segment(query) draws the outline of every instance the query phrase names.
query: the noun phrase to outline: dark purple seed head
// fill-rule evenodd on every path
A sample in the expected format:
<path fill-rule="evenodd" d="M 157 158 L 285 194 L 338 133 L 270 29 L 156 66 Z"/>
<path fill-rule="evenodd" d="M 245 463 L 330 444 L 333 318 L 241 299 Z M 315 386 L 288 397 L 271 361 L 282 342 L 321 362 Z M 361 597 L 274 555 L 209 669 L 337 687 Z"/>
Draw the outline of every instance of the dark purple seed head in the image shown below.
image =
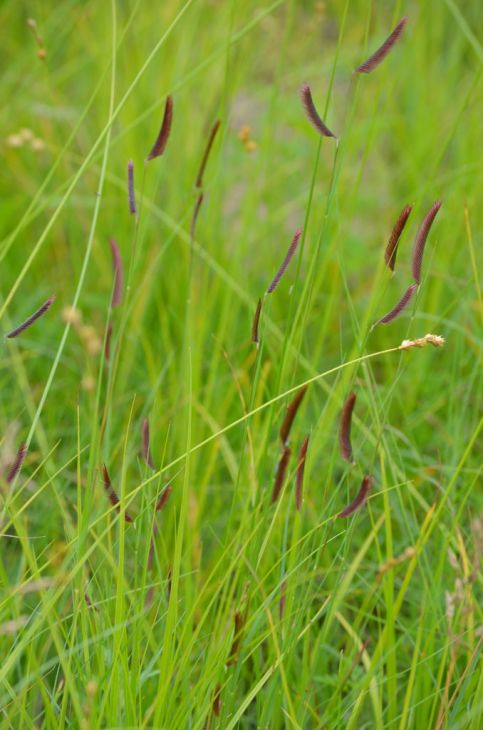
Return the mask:
<path fill-rule="evenodd" d="M 393 271 L 394 271 L 399 241 L 401 235 L 412 210 L 412 205 L 406 205 L 401 212 L 397 221 L 392 230 L 385 252 L 385 261 L 388 267 Z"/>
<path fill-rule="evenodd" d="M 55 300 L 55 296 L 51 296 L 44 304 L 22 323 L 13 330 L 9 332 L 6 336 L 8 338 L 14 338 L 16 337 L 27 329 L 38 319 L 48 311 Z"/>
<path fill-rule="evenodd" d="M 160 156 L 164 153 L 169 137 L 172 125 L 173 109 L 173 102 L 172 98 L 169 94 L 166 99 L 164 114 L 161 127 L 157 138 L 150 153 L 149 154 L 146 161 L 152 160 Z"/>
<path fill-rule="evenodd" d="M 418 286 L 417 284 L 413 284 L 407 288 L 403 295 L 396 305 L 383 317 L 380 320 L 376 322 L 374 326 L 381 324 L 387 324 L 397 318 L 408 305 L 417 290 Z"/>
<path fill-rule="evenodd" d="M 25 443 L 22 443 L 17 452 L 15 459 L 10 468 L 7 474 L 6 479 L 7 483 L 10 484 L 13 482 L 20 471 L 26 456 L 27 451 L 27 447 Z"/>
<path fill-rule="evenodd" d="M 172 491 L 172 487 L 169 483 L 164 489 L 161 494 L 156 504 L 155 511 L 158 512 L 164 509 L 168 501 Z"/>
<path fill-rule="evenodd" d="M 283 445 L 287 445 L 288 438 L 296 415 L 307 390 L 308 386 L 306 385 L 297 392 L 289 405 L 280 430 L 280 438 Z"/>
<path fill-rule="evenodd" d="M 303 84 L 300 90 L 300 95 L 302 103 L 309 121 L 319 134 L 325 137 L 332 138 L 336 138 L 336 137 L 322 120 L 317 111 L 313 101 L 310 86 L 307 84 Z"/>
<path fill-rule="evenodd" d="M 421 273 L 423 256 L 428 235 L 435 218 L 442 205 L 442 201 L 438 199 L 432 206 L 426 215 L 416 235 L 413 252 L 412 265 L 412 270 L 414 281 L 419 285 L 421 278 Z"/>
<path fill-rule="evenodd" d="M 351 391 L 345 402 L 342 410 L 340 422 L 339 437 L 340 450 L 343 458 L 350 463 L 354 463 L 351 441 L 351 431 L 352 415 L 356 400 L 356 394 Z"/>
<path fill-rule="evenodd" d="M 287 268 L 297 249 L 302 233 L 302 229 L 297 229 L 295 233 L 286 255 L 280 267 L 267 290 L 267 294 L 273 293 L 277 287 Z"/>
<path fill-rule="evenodd" d="M 394 46 L 399 40 L 401 36 L 408 19 L 407 17 L 403 17 L 385 41 L 369 58 L 356 69 L 356 72 L 361 73 L 369 73 L 375 69 L 385 58 Z"/>
<path fill-rule="evenodd" d="M 280 459 L 277 466 L 277 470 L 271 500 L 274 504 L 278 499 L 284 483 L 287 469 L 291 454 L 291 450 L 287 445 L 284 449 Z"/>
<path fill-rule="evenodd" d="M 359 492 L 353 502 L 348 505 L 338 516 L 341 518 L 347 518 L 363 505 L 366 500 L 369 491 L 373 484 L 373 480 L 371 476 L 366 475 L 363 479 L 361 485 Z"/>

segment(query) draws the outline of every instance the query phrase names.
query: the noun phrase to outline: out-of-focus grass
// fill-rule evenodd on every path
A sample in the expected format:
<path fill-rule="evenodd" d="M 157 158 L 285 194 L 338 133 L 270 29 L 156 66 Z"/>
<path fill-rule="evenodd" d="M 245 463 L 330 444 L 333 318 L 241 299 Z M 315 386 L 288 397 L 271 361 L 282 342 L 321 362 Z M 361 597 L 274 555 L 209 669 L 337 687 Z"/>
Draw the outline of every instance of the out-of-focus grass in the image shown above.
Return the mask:
<path fill-rule="evenodd" d="M 481 291 L 478 278 L 483 214 L 479 199 L 483 179 L 480 155 L 483 46 L 477 34 L 483 20 L 481 7 L 456 0 L 388 3 L 203 0 L 184 2 L 42 2 L 26 4 L 5 0 L 0 7 L 4 66 L 0 128 L 3 163 L 0 174 L 0 320 L 5 333 L 55 292 L 56 305 L 19 339 L 2 343 L 0 428 L 1 494 L 0 695 L 4 727 L 179 727 L 478 728 L 483 694 L 478 661 L 482 635 L 481 596 L 482 507 L 478 447 L 481 412 Z M 425 212 L 438 197 L 444 204 L 430 235 L 418 297 L 404 315 L 386 327 L 371 328 L 410 284 L 412 239 Z M 292 388 L 320 373 L 308 390 L 291 435 L 292 458 L 282 498 L 273 506 L 270 501 L 280 447 L 278 432 Z M 273 277 L 298 226 L 305 230 L 300 250 L 277 291 L 264 301 L 259 350 L 249 340 L 255 304 Z M 373 74 L 356 79 L 351 72 L 381 42 L 402 15 L 410 17 L 402 41 Z M 352 437 L 357 464 L 350 468 L 339 458 L 337 433 L 340 408 L 350 388 L 358 392 Z M 208 163 L 195 239 L 190 243 L 190 222 L 198 192 L 193 186 L 210 127 L 217 118 L 222 124 Z M 383 251 L 392 225 L 404 204 L 414 204 L 392 277 L 383 265 Z M 320 114 L 341 140 L 320 140 L 304 116 L 297 90 L 308 81 Z M 174 124 L 165 156 L 143 165 L 159 129 L 167 93 L 174 97 Z M 125 269 L 124 305 L 111 312 L 112 272 L 109 237 L 119 242 Z M 353 499 L 367 471 L 376 483 L 366 506 L 345 522 L 336 515 Z M 302 512 L 295 511 L 294 487 L 298 448 L 310 434 Z M 447 337 L 444 350 L 394 351 L 402 340 L 430 332 Z M 126 173 L 128 159 L 134 160 L 139 222 L 128 215 Z M 14 485 L 4 479 L 20 442 L 28 440 L 28 457 Z M 99 471 L 105 462 L 122 505 L 121 514 L 108 502 Z M 142 419 L 149 418 L 154 472 L 141 459 Z M 164 511 L 155 514 L 155 503 L 168 482 L 174 488 Z M 108 322 L 112 323 L 111 358 L 103 357 Z M 79 321 L 69 328 L 66 309 L 74 305 Z M 40 47 L 26 21 L 35 18 Z M 127 507 L 135 524 L 119 519 Z M 244 628 L 235 638 L 235 615 Z"/>

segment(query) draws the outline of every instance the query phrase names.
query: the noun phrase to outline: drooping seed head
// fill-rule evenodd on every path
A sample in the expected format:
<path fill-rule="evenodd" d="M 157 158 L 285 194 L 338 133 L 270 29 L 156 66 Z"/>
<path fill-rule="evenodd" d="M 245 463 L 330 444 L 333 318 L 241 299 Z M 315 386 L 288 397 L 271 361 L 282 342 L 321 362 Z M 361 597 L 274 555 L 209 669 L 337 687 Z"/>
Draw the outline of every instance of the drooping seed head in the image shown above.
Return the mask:
<path fill-rule="evenodd" d="M 286 255 L 280 267 L 267 290 L 267 294 L 273 293 L 277 287 L 287 268 L 297 249 L 302 233 L 302 229 L 297 229 L 295 233 Z"/>
<path fill-rule="evenodd" d="M 438 212 L 442 205 L 442 201 L 438 199 L 432 206 L 426 215 L 416 235 L 413 252 L 412 265 L 412 271 L 414 280 L 418 285 L 421 280 L 422 261 L 426 243 L 430 229 Z"/>
<path fill-rule="evenodd" d="M 408 287 L 401 298 L 398 302 L 386 315 L 376 322 L 374 326 L 381 324 L 386 324 L 392 321 L 397 318 L 408 305 L 417 290 L 418 286 L 417 284 L 413 284 Z"/>
<path fill-rule="evenodd" d="M 172 487 L 169 483 L 163 490 L 156 504 L 155 511 L 158 512 L 164 509 L 168 501 L 172 491 Z"/>
<path fill-rule="evenodd" d="M 151 151 L 146 159 L 147 162 L 160 156 L 164 153 L 169 137 L 172 125 L 173 111 L 173 102 L 172 98 L 169 94 L 166 99 L 164 114 L 161 127 L 158 135 Z"/>
<path fill-rule="evenodd" d="M 345 402 L 341 414 L 339 434 L 339 440 L 341 455 L 346 461 L 353 464 L 354 462 L 351 441 L 351 431 L 352 415 L 356 400 L 356 394 L 351 391 Z"/>
<path fill-rule="evenodd" d="M 283 445 L 287 445 L 288 438 L 296 415 L 307 390 L 308 386 L 304 386 L 297 392 L 287 408 L 287 411 L 280 430 L 280 438 Z"/>
<path fill-rule="evenodd" d="M 16 337 L 27 329 L 38 319 L 48 311 L 55 300 L 55 296 L 51 296 L 42 306 L 31 315 L 21 324 L 7 334 L 6 337 L 11 339 Z"/>
<path fill-rule="evenodd" d="M 394 271 L 399 241 L 401 235 L 412 210 L 412 205 L 406 205 L 401 212 L 392 230 L 385 252 L 385 261 L 388 267 L 393 271 Z"/>
<path fill-rule="evenodd" d="M 318 113 L 314 104 L 310 87 L 308 84 L 303 84 L 300 90 L 300 97 L 308 119 L 312 125 L 322 136 L 336 139 L 336 135 L 325 125 Z"/>
<path fill-rule="evenodd" d="M 279 497 L 284 483 L 287 469 L 291 454 L 291 449 L 286 446 L 283 451 L 280 459 L 278 463 L 277 468 L 272 495 L 271 503 L 275 503 Z"/>
<path fill-rule="evenodd" d="M 10 467 L 6 476 L 6 480 L 9 485 L 13 482 L 20 471 L 26 456 L 27 451 L 27 447 L 25 443 L 22 443 L 19 448 L 16 455 L 15 459 Z"/>
<path fill-rule="evenodd" d="M 356 497 L 338 516 L 341 518 L 347 518 L 363 505 L 366 500 L 367 495 L 373 484 L 373 480 L 371 476 L 365 475 L 362 481 L 361 486 L 359 492 Z"/>
<path fill-rule="evenodd" d="M 369 58 L 356 69 L 356 73 L 369 73 L 375 69 L 386 57 L 400 38 L 408 19 L 407 17 L 403 17 L 385 41 Z"/>

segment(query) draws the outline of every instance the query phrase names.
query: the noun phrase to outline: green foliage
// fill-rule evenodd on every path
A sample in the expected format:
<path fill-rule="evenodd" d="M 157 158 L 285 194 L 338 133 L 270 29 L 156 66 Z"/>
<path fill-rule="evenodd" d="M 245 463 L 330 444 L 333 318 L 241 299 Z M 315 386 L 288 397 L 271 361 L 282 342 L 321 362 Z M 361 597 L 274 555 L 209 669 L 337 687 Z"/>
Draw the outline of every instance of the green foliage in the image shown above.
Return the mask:
<path fill-rule="evenodd" d="M 43 1 L 26 4 L 4 0 L 0 12 L 5 70 L 2 76 L 0 210 L 0 320 L 3 334 L 22 322 L 53 293 L 57 300 L 46 314 L 16 339 L 3 341 L 0 374 L 0 705 L 4 727 L 25 728 L 471 728 L 478 728 L 483 696 L 479 656 L 482 638 L 481 561 L 483 520 L 478 443 L 481 425 L 481 299 L 477 252 L 483 236 L 481 121 L 483 48 L 476 31 L 483 21 L 480 3 L 395 1 L 197 0 Z M 411 245 L 424 214 L 439 197 L 444 201 L 426 245 L 421 286 L 403 315 L 388 325 L 371 326 L 393 307 L 411 281 Z M 310 383 L 290 435 L 291 458 L 281 497 L 271 504 L 274 478 L 281 452 L 279 430 L 288 405 L 302 383 Z M 304 228 L 300 245 L 276 291 L 263 299 L 258 349 L 250 339 L 255 306 L 275 274 L 297 228 Z M 410 18 L 400 42 L 372 74 L 357 77 L 352 71 L 380 44 L 404 14 Z M 358 394 L 351 428 L 355 465 L 343 462 L 337 445 L 340 411 L 350 389 Z M 394 275 L 384 265 L 384 251 L 392 226 L 405 204 L 415 205 L 400 242 Z M 172 132 L 164 156 L 144 163 L 160 128 L 167 93 L 174 101 Z M 319 114 L 339 139 L 320 138 L 305 116 L 298 89 L 308 82 Z M 203 198 L 193 235 L 189 232 L 199 191 L 194 182 L 215 119 L 222 121 L 204 173 Z M 113 283 L 110 237 L 117 240 L 125 267 L 122 305 L 111 310 Z M 297 455 L 305 435 L 309 435 L 302 510 L 294 508 Z M 364 473 L 375 479 L 368 501 L 347 520 L 336 517 L 356 496 Z M 398 351 L 400 342 L 431 332 L 446 337 L 446 347 Z M 128 215 L 127 160 L 132 159 L 139 217 Z M 5 478 L 21 442 L 29 444 L 26 460 L 14 481 Z M 153 471 L 142 457 L 142 423 L 149 419 Z M 112 503 L 102 483 L 104 463 L 120 503 Z M 168 483 L 173 490 L 161 512 L 154 509 Z M 110 357 L 104 356 L 111 324 Z"/>

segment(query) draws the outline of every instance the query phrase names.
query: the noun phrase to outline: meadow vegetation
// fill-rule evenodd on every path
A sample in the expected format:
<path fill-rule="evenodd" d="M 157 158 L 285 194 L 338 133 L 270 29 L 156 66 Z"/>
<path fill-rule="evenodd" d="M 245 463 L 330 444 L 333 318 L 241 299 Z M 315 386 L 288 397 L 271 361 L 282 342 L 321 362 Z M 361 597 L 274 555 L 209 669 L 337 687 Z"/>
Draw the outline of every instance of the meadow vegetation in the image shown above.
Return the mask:
<path fill-rule="evenodd" d="M 481 340 L 482 304 L 478 261 L 483 229 L 481 135 L 483 47 L 481 3 L 458 0 L 325 0 L 165 0 L 1 2 L 0 11 L 3 55 L 1 127 L 0 230 L 0 696 L 2 728 L 392 728 L 479 729 L 483 710 L 482 646 Z M 405 16 L 408 24 L 386 58 L 369 73 L 354 73 Z M 411 206 L 394 258 L 384 250 L 404 206 Z M 426 214 L 433 210 L 422 259 L 414 261 L 413 246 Z M 147 161 L 163 122 L 168 96 L 172 103 L 171 128 L 151 160 Z M 381 323 L 411 285 L 405 308 Z M 30 327 L 13 330 L 55 296 Z M 429 332 L 443 341 L 420 341 Z"/>

